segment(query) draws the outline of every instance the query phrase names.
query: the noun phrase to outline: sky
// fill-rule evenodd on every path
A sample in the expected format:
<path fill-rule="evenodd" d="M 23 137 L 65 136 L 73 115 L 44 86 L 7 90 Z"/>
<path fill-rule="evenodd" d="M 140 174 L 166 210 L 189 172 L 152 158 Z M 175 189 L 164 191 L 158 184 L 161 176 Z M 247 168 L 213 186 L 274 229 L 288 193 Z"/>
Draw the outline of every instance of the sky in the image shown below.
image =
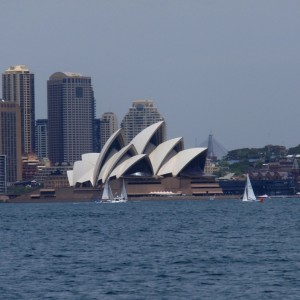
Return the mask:
<path fill-rule="evenodd" d="M 167 138 L 183 137 L 185 148 L 199 146 L 211 134 L 226 150 L 263 147 L 269 144 L 294 147 L 300 144 L 299 123 L 300 101 L 300 0 L 131 0 L 7 0 L 0 3 L 0 69 L 2 74 L 12 65 L 25 64 L 35 76 L 36 119 L 47 118 L 47 81 L 52 74 L 59 71 L 75 72 L 91 77 L 96 101 L 96 116 L 100 117 L 105 112 L 111 111 L 117 114 L 119 124 L 135 100 L 145 99 L 152 100 L 167 123 Z"/>

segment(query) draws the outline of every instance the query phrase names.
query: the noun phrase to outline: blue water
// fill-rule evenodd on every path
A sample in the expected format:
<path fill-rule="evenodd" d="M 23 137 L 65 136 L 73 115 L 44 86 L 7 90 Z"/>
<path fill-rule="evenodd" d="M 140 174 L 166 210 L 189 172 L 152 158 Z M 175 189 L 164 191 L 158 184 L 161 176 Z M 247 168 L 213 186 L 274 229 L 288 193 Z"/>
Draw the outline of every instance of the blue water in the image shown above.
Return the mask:
<path fill-rule="evenodd" d="M 0 204 L 0 299 L 65 299 L 237 299 L 300 299 L 300 199 L 273 199 L 260 203 L 246 203 L 236 200 L 190 201 L 153 201 L 106 204 L 85 203 L 77 204 Z"/>

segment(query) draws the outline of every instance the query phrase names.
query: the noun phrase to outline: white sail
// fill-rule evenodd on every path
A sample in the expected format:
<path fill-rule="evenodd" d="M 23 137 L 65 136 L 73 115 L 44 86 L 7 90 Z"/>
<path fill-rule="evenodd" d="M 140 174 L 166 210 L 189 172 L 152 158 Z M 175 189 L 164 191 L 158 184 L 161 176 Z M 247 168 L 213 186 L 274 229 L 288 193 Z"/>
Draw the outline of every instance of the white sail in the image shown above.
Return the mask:
<path fill-rule="evenodd" d="M 128 200 L 128 197 L 125 184 L 124 180 L 123 178 L 122 189 L 121 194 L 121 198 L 125 200 Z"/>
<path fill-rule="evenodd" d="M 124 180 L 123 179 L 123 184 L 122 188 L 121 195 L 116 195 L 114 198 L 109 182 L 109 180 L 107 180 L 104 185 L 101 201 L 103 203 L 118 203 L 127 202 L 128 198 Z"/>
<path fill-rule="evenodd" d="M 103 191 L 102 198 L 100 199 L 105 200 L 109 200 L 113 199 L 113 194 L 110 186 L 108 181 L 108 179 L 105 183 Z"/>
<path fill-rule="evenodd" d="M 247 178 L 244 192 L 243 197 L 243 201 L 257 201 L 256 197 L 254 193 L 250 179 L 248 174 L 247 173 Z"/>
<path fill-rule="evenodd" d="M 109 196 L 110 198 L 108 199 L 113 199 L 113 195 L 110 185 L 109 186 Z"/>

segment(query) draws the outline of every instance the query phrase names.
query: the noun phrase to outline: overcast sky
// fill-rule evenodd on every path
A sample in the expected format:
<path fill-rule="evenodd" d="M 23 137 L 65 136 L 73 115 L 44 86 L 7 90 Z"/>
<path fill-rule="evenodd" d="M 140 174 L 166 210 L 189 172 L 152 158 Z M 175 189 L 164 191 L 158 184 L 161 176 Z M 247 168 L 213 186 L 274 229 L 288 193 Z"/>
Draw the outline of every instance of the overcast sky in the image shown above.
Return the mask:
<path fill-rule="evenodd" d="M 229 150 L 246 147 L 262 147 L 269 144 L 293 147 L 300 144 L 299 124 L 300 106 L 300 0 L 185 0 L 80 0 L 30 0 L 8 1 L 0 0 L 0 69 L 2 74 L 10 65 L 25 64 L 35 74 L 36 118 L 47 118 L 47 94 L 46 83 L 52 73 L 59 71 L 69 71 L 91 76 L 96 100 L 97 117 L 108 111 L 116 112 L 119 124 L 134 100 L 143 99 L 153 100 L 156 106 L 166 120 L 168 139 L 183 136 L 186 148 L 197 146 L 212 133 L 215 139 Z"/>

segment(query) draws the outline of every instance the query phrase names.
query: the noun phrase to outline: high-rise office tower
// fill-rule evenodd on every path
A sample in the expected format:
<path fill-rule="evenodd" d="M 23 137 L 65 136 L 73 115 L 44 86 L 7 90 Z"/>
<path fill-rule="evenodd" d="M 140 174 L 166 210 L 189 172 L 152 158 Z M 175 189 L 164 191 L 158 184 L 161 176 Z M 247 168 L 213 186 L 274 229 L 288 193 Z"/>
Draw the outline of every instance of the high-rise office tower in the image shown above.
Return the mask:
<path fill-rule="evenodd" d="M 102 149 L 104 145 L 109 138 L 114 132 L 118 130 L 118 123 L 117 116 L 112 112 L 107 112 L 103 114 L 102 115 L 100 119 L 100 141 L 101 149 Z"/>
<path fill-rule="evenodd" d="M 21 141 L 21 119 L 20 108 L 19 104 L 13 102 L 1 100 L 0 101 L 0 155 L 6 155 L 6 179 L 9 184 L 22 179 L 22 164 Z"/>
<path fill-rule="evenodd" d="M 80 159 L 83 153 L 93 152 L 93 148 L 95 105 L 94 94 L 90 77 L 84 76 L 77 73 L 63 72 L 57 72 L 51 75 L 47 83 L 48 99 L 48 144 L 49 158 L 52 164 L 65 162 L 71 164 Z"/>
<path fill-rule="evenodd" d="M 7 183 L 6 176 L 7 172 L 6 163 L 6 155 L 1 155 L 0 153 L 0 195 L 2 194 L 6 194 L 7 190 Z"/>
<path fill-rule="evenodd" d="M 96 118 L 94 121 L 94 136 L 93 141 L 94 139 L 94 145 L 93 152 L 98 153 L 101 151 L 100 138 L 100 118 Z"/>
<path fill-rule="evenodd" d="M 16 65 L 8 68 L 2 76 L 2 97 L 4 100 L 14 102 L 19 104 L 21 111 L 21 128 L 22 150 L 22 154 L 34 152 L 35 148 L 35 103 L 34 80 L 34 74 L 30 72 L 28 68 L 24 65 Z"/>
<path fill-rule="evenodd" d="M 121 123 L 121 128 L 123 128 L 125 136 L 128 143 L 139 133 L 144 129 L 149 126 L 157 122 L 165 120 L 164 119 L 155 106 L 152 100 L 137 100 L 132 102 L 132 106 L 127 114 L 126 114 Z M 164 126 L 164 135 L 163 140 L 167 139 L 166 138 L 166 129 Z"/>
<path fill-rule="evenodd" d="M 36 134 L 35 141 L 36 146 L 36 150 L 35 152 L 39 159 L 48 158 L 48 120 L 46 119 L 38 119 L 40 120 L 36 120 L 36 131 L 35 129 Z"/>

